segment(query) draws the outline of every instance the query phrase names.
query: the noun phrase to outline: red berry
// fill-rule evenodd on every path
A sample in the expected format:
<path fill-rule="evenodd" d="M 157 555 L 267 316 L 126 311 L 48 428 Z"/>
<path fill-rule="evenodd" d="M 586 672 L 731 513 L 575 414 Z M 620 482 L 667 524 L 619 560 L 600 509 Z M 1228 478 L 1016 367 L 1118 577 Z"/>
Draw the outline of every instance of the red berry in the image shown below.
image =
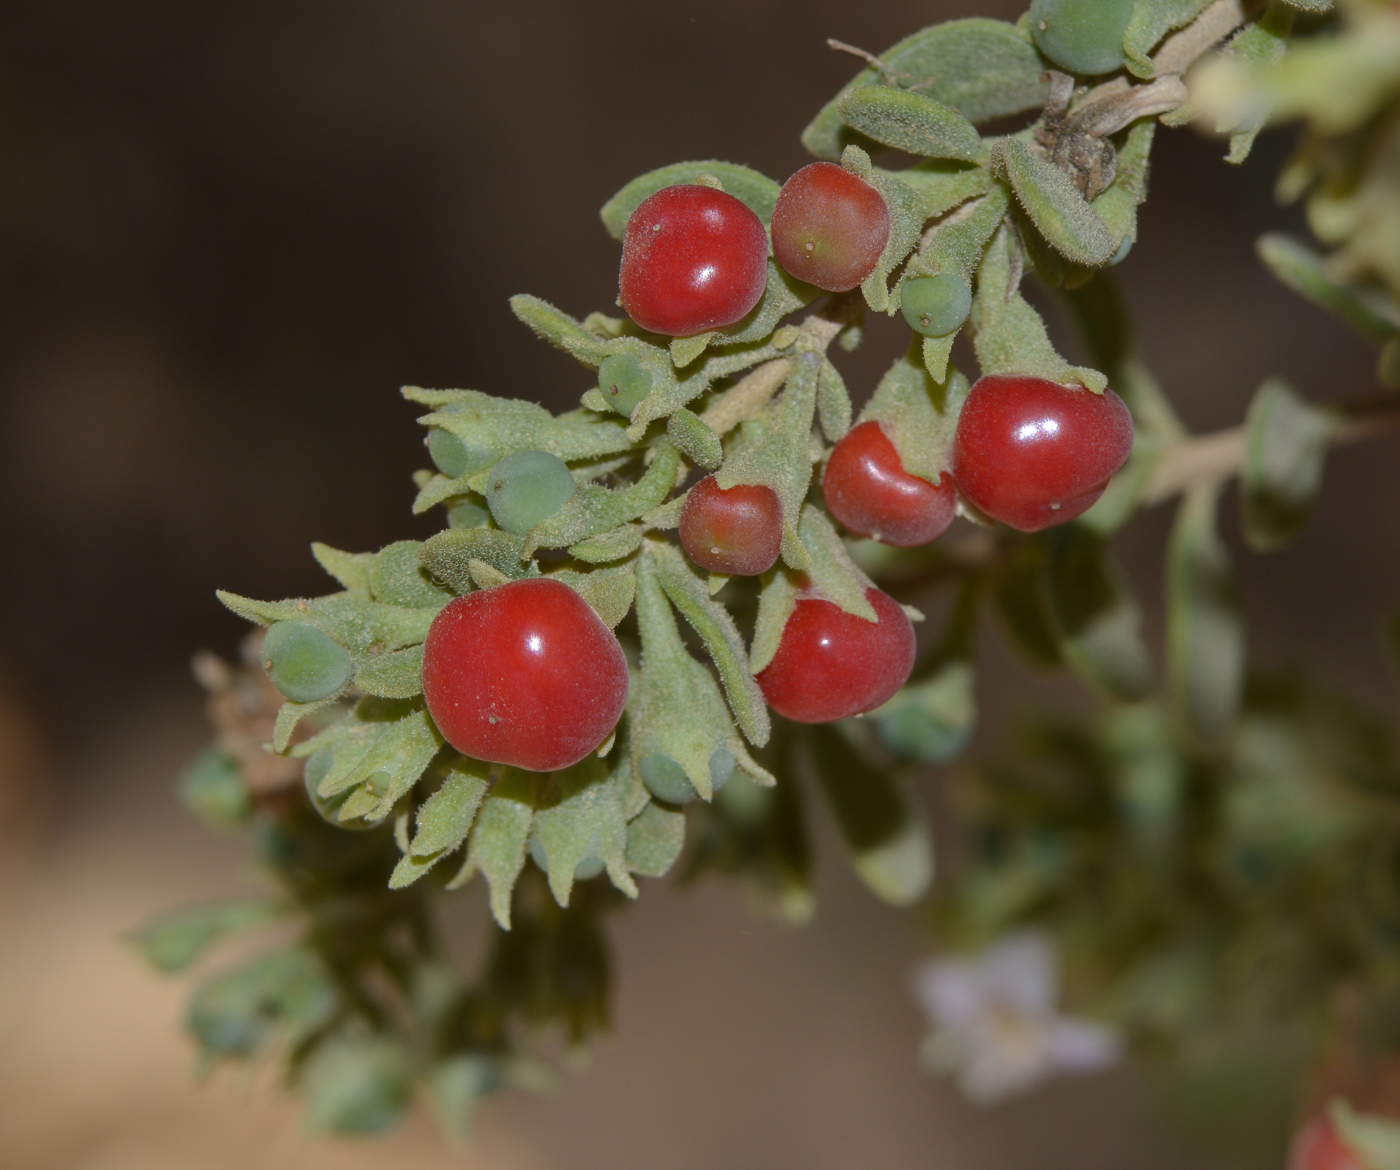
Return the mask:
<path fill-rule="evenodd" d="M 578 593 L 558 581 L 537 578 L 516 581 L 455 598 L 434 618 L 424 645 L 422 674 L 425 700 L 438 729 L 453 747 L 472 758 L 543 772 L 569 767 L 599 747 L 622 716 L 628 691 L 628 662 L 614 636 Z"/>
<path fill-rule="evenodd" d="M 763 573 L 776 562 L 781 548 L 783 519 L 781 502 L 773 489 L 763 485 L 740 484 L 726 490 L 720 488 L 712 474 L 698 482 L 687 495 L 679 523 L 680 540 L 691 561 L 708 572 L 731 575 L 752 576 Z"/>
<path fill-rule="evenodd" d="M 786 718 L 802 723 L 822 723 L 870 711 L 886 702 L 904 684 L 912 670 L 915 657 L 915 635 L 909 618 L 890 596 L 872 587 L 866 590 L 866 597 L 876 610 L 878 621 L 873 623 L 849 614 L 825 599 L 812 597 L 799 599 L 783 631 L 777 654 L 756 677 L 770 706 Z"/>
<path fill-rule="evenodd" d="M 761 219 L 739 199 L 707 186 L 682 184 L 662 189 L 643 201 L 632 214 L 625 229 L 620 274 L 621 303 L 625 310 L 642 329 L 674 336 L 689 336 L 733 324 L 748 314 L 763 296 L 767 279 L 768 240 Z"/>
<path fill-rule="evenodd" d="M 827 463 L 823 479 L 823 491 L 828 511 L 850 531 L 898 547 L 913 547 L 926 544 L 940 536 L 952 522 L 956 505 L 956 490 L 950 475 L 941 474 L 936 484 L 906 472 L 897 450 L 878 421 L 869 421 L 854 428 L 837 443 Z"/>
<path fill-rule="evenodd" d="M 1133 422 L 1126 405 L 1112 390 L 1097 395 L 1082 387 L 1068 387 L 1033 376 L 984 376 L 971 388 L 958 423 L 954 442 L 953 475 L 960 491 L 983 513 L 1021 531 L 1032 532 L 1063 523 L 1085 512 L 1100 497 L 1110 477 L 1125 463 L 1133 443 Z"/>
<path fill-rule="evenodd" d="M 845 291 L 855 288 L 874 270 L 887 245 L 890 232 L 890 213 L 883 197 L 875 187 L 833 162 L 816 162 L 801 169 L 788 179 L 781 191 L 772 220 L 773 248 L 778 261 L 792 276 L 828 291 Z"/>
<path fill-rule="evenodd" d="M 1344 1143 L 1330 1117 L 1324 1114 L 1312 1119 L 1295 1137 L 1290 1150 L 1288 1170 L 1365 1170 L 1365 1165 L 1352 1148 Z"/>

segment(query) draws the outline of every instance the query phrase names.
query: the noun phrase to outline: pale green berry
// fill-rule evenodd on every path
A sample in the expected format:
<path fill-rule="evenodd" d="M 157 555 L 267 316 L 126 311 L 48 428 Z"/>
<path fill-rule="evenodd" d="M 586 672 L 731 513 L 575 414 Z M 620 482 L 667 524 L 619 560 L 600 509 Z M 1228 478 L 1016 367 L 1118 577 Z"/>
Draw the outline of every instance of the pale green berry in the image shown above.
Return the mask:
<path fill-rule="evenodd" d="M 673 804 L 684 804 L 696 799 L 699 795 L 681 765 L 669 755 L 653 753 L 642 760 L 639 767 L 645 787 L 658 799 Z M 709 759 L 712 789 L 717 792 L 731 779 L 735 770 L 735 759 L 728 747 L 720 746 L 713 751 Z"/>
<path fill-rule="evenodd" d="M 287 698 L 297 702 L 311 702 L 332 697 L 341 691 L 350 680 L 353 665 L 350 653 L 319 628 L 298 621 L 280 621 L 271 626 L 264 637 L 260 654 L 263 666 L 274 686 Z"/>
<path fill-rule="evenodd" d="M 939 275 L 906 279 L 902 284 L 900 292 L 900 305 L 905 320 L 914 331 L 928 337 L 941 337 L 953 332 L 965 322 L 970 312 L 972 301 L 972 291 L 967 281 L 955 273 L 944 273 Z"/>
<path fill-rule="evenodd" d="M 1029 12 L 1030 31 L 1036 45 L 1047 58 L 1067 72 L 1085 75 L 1097 75 L 1114 71 L 1122 67 L 1125 61 L 1124 38 L 1133 11 L 1133 0 L 1032 0 Z"/>
<path fill-rule="evenodd" d="M 558 512 L 576 493 L 577 485 L 564 460 L 543 451 L 522 451 L 508 456 L 497 463 L 490 473 L 486 497 L 491 514 L 500 528 L 522 538 L 537 524 Z"/>
<path fill-rule="evenodd" d="M 609 404 L 617 413 L 630 418 L 637 405 L 650 393 L 653 385 L 652 375 L 635 354 L 613 354 L 604 360 L 598 371 L 598 388 Z"/>

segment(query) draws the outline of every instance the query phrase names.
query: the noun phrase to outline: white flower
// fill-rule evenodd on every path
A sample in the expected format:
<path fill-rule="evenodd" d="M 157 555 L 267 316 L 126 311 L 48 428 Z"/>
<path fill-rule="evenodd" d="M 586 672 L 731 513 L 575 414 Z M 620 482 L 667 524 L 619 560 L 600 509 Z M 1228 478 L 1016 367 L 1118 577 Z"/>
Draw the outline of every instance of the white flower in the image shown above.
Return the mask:
<path fill-rule="evenodd" d="M 944 959 L 927 962 L 915 972 L 914 993 L 933 1026 L 920 1057 L 933 1070 L 952 1074 L 965 1095 L 978 1103 L 990 1103 L 1026 1090 L 1056 1074 L 1093 1072 L 1114 1064 L 1123 1052 L 1121 1036 L 1104 1025 L 1057 1015 L 1058 990 L 1055 956 L 1048 940 L 1038 932 L 1026 931 L 1006 936 L 978 957 L 964 960 Z"/>

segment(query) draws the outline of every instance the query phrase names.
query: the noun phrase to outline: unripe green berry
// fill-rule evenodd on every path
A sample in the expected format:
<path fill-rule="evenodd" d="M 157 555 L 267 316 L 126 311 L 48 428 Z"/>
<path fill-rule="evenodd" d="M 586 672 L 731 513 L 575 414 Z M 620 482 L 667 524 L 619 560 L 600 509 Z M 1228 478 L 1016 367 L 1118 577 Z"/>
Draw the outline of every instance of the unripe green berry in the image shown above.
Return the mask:
<path fill-rule="evenodd" d="M 668 803 L 683 804 L 697 799 L 698 794 L 681 765 L 670 756 L 655 753 L 644 758 L 639 766 L 644 784 L 655 797 Z M 728 748 L 721 746 L 712 751 L 709 761 L 712 789 L 717 793 L 730 780 L 735 770 L 735 758 Z"/>
<path fill-rule="evenodd" d="M 595 854 L 590 854 L 577 863 L 574 870 L 574 880 L 585 881 L 597 876 L 604 870 L 605 866 L 603 859 Z M 529 843 L 530 855 L 536 866 L 543 872 L 549 873 L 548 858 L 542 843 L 538 835 L 532 834 Z"/>
<path fill-rule="evenodd" d="M 489 518 L 489 510 L 472 497 L 462 496 L 448 501 L 446 507 L 447 521 L 450 528 L 466 529 L 483 526 Z"/>
<path fill-rule="evenodd" d="M 623 353 L 610 356 L 603 361 L 598 371 L 598 385 L 601 393 L 616 412 L 630 419 L 635 408 L 651 391 L 653 384 L 652 375 L 636 355 Z"/>
<path fill-rule="evenodd" d="M 522 451 L 508 456 L 497 463 L 491 472 L 486 496 L 491 515 L 501 528 L 522 538 L 537 524 L 558 512 L 576 493 L 577 485 L 565 462 L 552 454 L 540 451 Z"/>
<path fill-rule="evenodd" d="M 901 285 L 900 304 L 905 320 L 915 332 L 931 337 L 943 337 L 959 328 L 966 320 L 970 312 L 972 301 L 972 291 L 967 281 L 955 273 L 943 273 L 939 275 L 906 279 Z"/>
<path fill-rule="evenodd" d="M 1030 30 L 1036 45 L 1045 56 L 1064 70 L 1081 75 L 1098 75 L 1119 69 L 1125 62 L 1123 40 L 1133 11 L 1133 0 L 1032 0 L 1029 12 Z"/>
<path fill-rule="evenodd" d="M 298 621 L 279 621 L 269 628 L 262 643 L 260 655 L 263 666 L 274 686 L 288 699 L 298 702 L 312 702 L 331 697 L 341 691 L 350 680 L 353 665 L 350 653 L 319 628 Z"/>
<path fill-rule="evenodd" d="M 459 478 L 488 465 L 493 457 L 491 452 L 468 446 L 462 439 L 448 431 L 438 427 L 431 427 L 425 441 L 430 458 L 439 471 L 450 478 Z"/>

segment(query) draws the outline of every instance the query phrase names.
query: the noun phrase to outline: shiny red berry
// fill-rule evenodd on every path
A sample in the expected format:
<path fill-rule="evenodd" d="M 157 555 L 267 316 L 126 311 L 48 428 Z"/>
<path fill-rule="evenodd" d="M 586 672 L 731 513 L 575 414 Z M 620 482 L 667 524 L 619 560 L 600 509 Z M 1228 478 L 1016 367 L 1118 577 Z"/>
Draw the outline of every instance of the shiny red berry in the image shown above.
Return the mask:
<path fill-rule="evenodd" d="M 874 270 L 888 243 L 891 224 L 889 210 L 882 195 L 875 187 L 833 162 L 816 162 L 801 169 L 788 179 L 781 191 L 772 220 L 773 249 L 777 260 L 792 276 L 828 291 L 845 291 L 855 288 Z"/>
<path fill-rule="evenodd" d="M 777 654 L 756 678 L 770 706 L 780 714 L 799 723 L 822 723 L 870 711 L 886 702 L 909 678 L 915 659 L 915 635 L 909 618 L 893 598 L 872 587 L 865 594 L 877 613 L 876 623 L 848 614 L 830 601 L 814 597 L 799 599 L 784 628 Z"/>
<path fill-rule="evenodd" d="M 1343 1141 L 1329 1115 L 1324 1114 L 1313 1118 L 1297 1135 L 1290 1149 L 1288 1170 L 1365 1170 L 1365 1164 L 1352 1148 Z"/>
<path fill-rule="evenodd" d="M 752 576 L 763 573 L 776 562 L 781 548 L 783 519 L 781 502 L 773 489 L 763 485 L 740 484 L 726 490 L 720 488 L 712 474 L 698 482 L 688 493 L 680 516 L 679 531 L 681 543 L 693 563 L 709 572 L 729 575 Z"/>
<path fill-rule="evenodd" d="M 1065 522 L 1085 512 L 1100 497 L 1109 479 L 1127 460 L 1133 441 L 1133 422 L 1125 403 L 1110 390 L 1098 395 L 1082 387 L 1069 387 L 1032 376 L 984 376 L 972 387 L 959 420 L 954 441 L 953 476 L 961 493 L 985 514 L 1021 531 L 1033 532 Z"/>
<path fill-rule="evenodd" d="M 708 186 L 683 184 L 662 189 L 644 200 L 632 214 L 625 229 L 620 274 L 621 304 L 642 329 L 673 336 L 688 336 L 727 326 L 744 318 L 760 300 L 766 288 L 768 241 L 761 219 L 739 199 Z"/>
<path fill-rule="evenodd" d="M 425 700 L 436 726 L 453 747 L 472 758 L 543 772 L 569 767 L 599 747 L 622 716 L 628 692 L 628 666 L 619 642 L 578 593 L 558 581 L 538 578 L 515 581 L 455 598 L 434 618 L 424 645 L 422 673 Z"/>
<path fill-rule="evenodd" d="M 823 476 L 823 490 L 828 512 L 850 531 L 898 547 L 915 547 L 933 541 L 949 527 L 956 507 L 956 490 L 950 475 L 942 473 L 935 484 L 906 472 L 898 452 L 879 421 L 869 421 L 854 428 L 834 446 Z"/>

